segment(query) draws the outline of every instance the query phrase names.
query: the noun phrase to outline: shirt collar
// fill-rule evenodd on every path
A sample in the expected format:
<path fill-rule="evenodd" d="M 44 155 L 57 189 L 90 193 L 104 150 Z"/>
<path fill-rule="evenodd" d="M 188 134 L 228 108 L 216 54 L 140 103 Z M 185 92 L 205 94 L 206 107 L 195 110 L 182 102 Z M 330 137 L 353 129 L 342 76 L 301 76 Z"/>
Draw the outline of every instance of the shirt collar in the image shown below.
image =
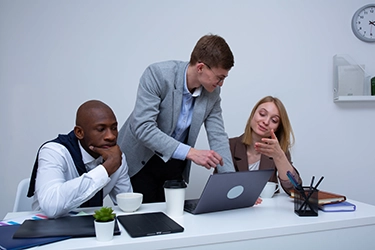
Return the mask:
<path fill-rule="evenodd" d="M 197 97 L 200 96 L 200 95 L 202 91 L 202 86 L 198 87 L 200 88 L 195 89 L 195 90 L 192 95 L 193 97 Z"/>
<path fill-rule="evenodd" d="M 82 146 L 79 140 L 78 142 L 79 146 L 82 156 L 82 160 L 84 164 L 87 164 L 94 161 L 95 160 L 97 160 L 89 154 Z"/>
<path fill-rule="evenodd" d="M 201 85 L 198 89 L 197 87 L 192 94 L 190 93 L 187 87 L 187 71 L 188 65 L 185 70 L 184 86 L 183 93 L 185 95 L 189 94 L 190 95 L 193 97 L 197 97 L 200 96 L 200 95 L 202 91 L 202 87 Z"/>

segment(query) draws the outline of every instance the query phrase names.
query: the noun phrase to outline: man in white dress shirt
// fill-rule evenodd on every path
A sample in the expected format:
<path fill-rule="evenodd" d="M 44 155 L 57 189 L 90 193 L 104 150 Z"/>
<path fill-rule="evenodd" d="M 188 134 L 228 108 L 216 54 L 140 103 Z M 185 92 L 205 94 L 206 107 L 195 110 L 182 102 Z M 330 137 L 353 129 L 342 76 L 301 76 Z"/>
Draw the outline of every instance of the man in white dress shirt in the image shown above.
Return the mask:
<path fill-rule="evenodd" d="M 34 166 L 29 188 L 28 197 L 34 196 L 33 209 L 40 210 L 50 218 L 62 217 L 77 207 L 103 206 L 103 199 L 107 194 L 116 205 L 116 194 L 124 192 L 132 192 L 127 163 L 124 155 L 117 144 L 118 126 L 116 118 L 111 108 L 102 102 L 95 100 L 91 100 L 82 104 L 77 111 L 76 118 L 76 127 L 67 135 L 60 135 L 55 139 L 44 144 L 39 150 Z"/>

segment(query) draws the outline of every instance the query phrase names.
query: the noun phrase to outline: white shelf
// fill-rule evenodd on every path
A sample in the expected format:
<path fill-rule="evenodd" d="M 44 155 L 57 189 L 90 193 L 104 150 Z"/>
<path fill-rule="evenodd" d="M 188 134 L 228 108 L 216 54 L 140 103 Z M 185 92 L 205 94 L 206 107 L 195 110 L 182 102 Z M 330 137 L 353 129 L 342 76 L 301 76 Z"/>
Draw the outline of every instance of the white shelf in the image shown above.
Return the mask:
<path fill-rule="evenodd" d="M 343 55 L 335 55 L 333 58 L 333 74 L 334 78 L 333 83 L 333 98 L 334 102 L 356 102 L 371 101 L 375 101 L 375 96 L 370 96 L 371 90 L 371 77 L 365 70 L 365 65 L 359 65 L 348 55 L 341 54 Z"/>
<path fill-rule="evenodd" d="M 364 101 L 375 101 L 375 96 L 338 96 L 334 98 L 334 102 L 347 102 Z"/>

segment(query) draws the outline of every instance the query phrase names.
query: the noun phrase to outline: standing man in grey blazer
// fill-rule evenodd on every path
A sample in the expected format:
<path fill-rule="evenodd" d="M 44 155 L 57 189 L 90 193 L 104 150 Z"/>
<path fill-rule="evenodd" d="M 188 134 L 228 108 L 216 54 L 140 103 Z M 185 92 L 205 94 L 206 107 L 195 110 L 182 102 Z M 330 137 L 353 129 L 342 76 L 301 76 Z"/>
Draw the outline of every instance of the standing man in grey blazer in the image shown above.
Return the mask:
<path fill-rule="evenodd" d="M 191 54 L 190 62 L 170 61 L 155 63 L 147 67 L 140 79 L 135 107 L 119 132 L 118 143 L 125 154 L 129 168 L 129 173 L 134 192 L 143 193 L 143 202 L 145 203 L 165 201 L 163 185 L 166 180 L 179 179 L 189 182 L 189 177 L 191 162 L 209 169 L 217 167 L 219 173 L 235 171 L 233 165 L 227 135 L 224 128 L 221 106 L 220 89 L 234 64 L 234 58 L 229 46 L 222 37 L 209 34 L 200 38 Z M 211 150 L 203 150 L 194 148 L 202 124 L 205 125 L 208 140 Z"/>

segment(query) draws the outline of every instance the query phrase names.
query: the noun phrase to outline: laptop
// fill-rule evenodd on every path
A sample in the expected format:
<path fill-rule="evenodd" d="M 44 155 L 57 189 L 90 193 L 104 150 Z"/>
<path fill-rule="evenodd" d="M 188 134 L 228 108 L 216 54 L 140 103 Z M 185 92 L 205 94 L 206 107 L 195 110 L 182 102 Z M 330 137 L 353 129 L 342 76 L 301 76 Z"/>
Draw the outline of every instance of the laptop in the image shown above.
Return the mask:
<path fill-rule="evenodd" d="M 194 214 L 199 214 L 248 207 L 250 207 L 254 205 L 265 185 L 270 178 L 274 170 L 275 169 L 266 169 L 268 170 L 245 171 L 241 172 L 221 173 L 210 175 L 210 176 L 202 193 L 200 199 L 185 200 L 184 209 L 187 212 Z"/>
<path fill-rule="evenodd" d="M 137 237 L 158 235 L 174 233 L 183 232 L 184 228 L 177 223 L 165 214 L 162 212 L 154 212 L 150 213 L 146 213 L 127 215 L 123 215 L 117 216 L 118 221 L 121 223 L 131 237 Z"/>

